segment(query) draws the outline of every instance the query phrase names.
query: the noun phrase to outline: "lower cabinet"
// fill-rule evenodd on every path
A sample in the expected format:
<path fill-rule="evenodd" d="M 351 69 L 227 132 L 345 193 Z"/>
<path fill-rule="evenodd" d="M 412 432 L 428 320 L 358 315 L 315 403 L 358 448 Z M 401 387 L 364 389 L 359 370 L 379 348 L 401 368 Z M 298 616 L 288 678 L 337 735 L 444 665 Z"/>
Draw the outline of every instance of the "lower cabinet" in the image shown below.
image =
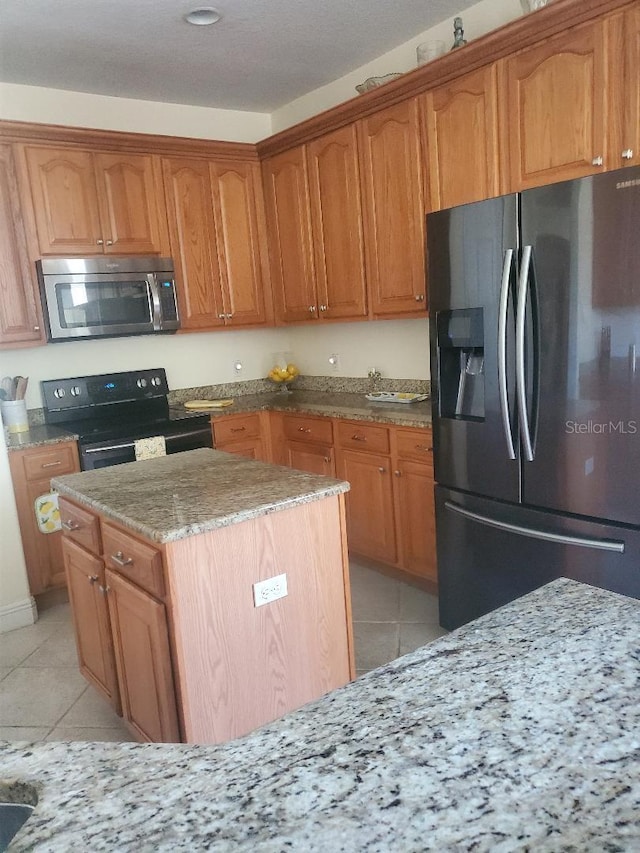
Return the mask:
<path fill-rule="evenodd" d="M 264 418 L 261 412 L 233 415 L 227 415 L 212 419 L 213 440 L 215 449 L 244 456 L 253 459 L 264 461 L 270 461 Z"/>
<path fill-rule="evenodd" d="M 332 448 L 327 446 L 295 441 L 286 440 L 284 444 L 285 464 L 289 467 L 315 474 L 335 477 L 335 466 Z"/>

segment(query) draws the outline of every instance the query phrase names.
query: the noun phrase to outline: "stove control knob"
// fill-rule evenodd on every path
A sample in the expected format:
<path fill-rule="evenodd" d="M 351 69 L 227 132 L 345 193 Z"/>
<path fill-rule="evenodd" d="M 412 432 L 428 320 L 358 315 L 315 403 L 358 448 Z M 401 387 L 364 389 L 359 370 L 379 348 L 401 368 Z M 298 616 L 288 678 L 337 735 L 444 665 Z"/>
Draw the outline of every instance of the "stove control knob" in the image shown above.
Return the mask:
<path fill-rule="evenodd" d="M 147 380 L 143 378 L 139 378 L 136 383 L 138 388 L 142 389 L 146 388 L 147 384 Z"/>
<path fill-rule="evenodd" d="M 81 394 L 81 390 L 79 386 L 71 386 L 70 391 L 71 395 L 75 397 L 79 396 Z"/>
<path fill-rule="evenodd" d="M 161 378 L 158 376 L 154 376 L 151 380 L 152 385 L 156 387 L 160 386 L 161 384 Z"/>
<path fill-rule="evenodd" d="M 65 397 L 66 393 L 65 389 L 60 387 L 61 388 L 56 388 L 54 391 L 54 395 L 57 399 L 61 399 Z"/>

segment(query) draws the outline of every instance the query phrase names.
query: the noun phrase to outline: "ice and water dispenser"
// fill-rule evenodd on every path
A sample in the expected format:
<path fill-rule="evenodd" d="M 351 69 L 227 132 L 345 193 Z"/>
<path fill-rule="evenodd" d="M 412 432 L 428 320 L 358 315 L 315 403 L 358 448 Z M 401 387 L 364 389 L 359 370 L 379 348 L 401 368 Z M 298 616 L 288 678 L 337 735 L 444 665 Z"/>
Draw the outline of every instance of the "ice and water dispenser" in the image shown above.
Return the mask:
<path fill-rule="evenodd" d="M 485 418 L 484 325 L 482 308 L 439 311 L 437 318 L 437 338 L 439 357 L 440 417 L 472 420 Z"/>

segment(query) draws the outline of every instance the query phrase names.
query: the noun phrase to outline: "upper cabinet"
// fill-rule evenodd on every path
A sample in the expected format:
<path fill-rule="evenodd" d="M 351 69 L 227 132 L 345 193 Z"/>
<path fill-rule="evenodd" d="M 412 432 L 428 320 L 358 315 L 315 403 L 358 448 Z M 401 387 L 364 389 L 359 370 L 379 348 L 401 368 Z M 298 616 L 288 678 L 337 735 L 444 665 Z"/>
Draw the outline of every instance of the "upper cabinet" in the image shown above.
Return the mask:
<path fill-rule="evenodd" d="M 425 219 L 419 112 L 417 99 L 412 99 L 385 109 L 363 119 L 358 124 L 361 157 L 364 233 L 371 312 L 375 316 L 426 314 L 425 249 L 424 239 Z"/>
<path fill-rule="evenodd" d="M 2 144 L 0 148 L 0 345 L 9 346 L 41 343 L 43 339 L 42 324 L 39 315 L 35 269 L 29 257 L 24 223 L 20 206 L 16 166 L 12 146 Z"/>
<path fill-rule="evenodd" d="M 40 255 L 145 254 L 162 253 L 165 243 L 166 226 L 159 210 L 157 159 L 150 155 L 84 151 L 75 149 L 26 146 L 25 151 L 38 237 Z"/>
<path fill-rule="evenodd" d="M 608 167 L 613 169 L 640 164 L 640 72 L 640 7 L 636 3 L 633 7 L 611 16 L 609 20 L 609 53 L 611 57 L 612 110 L 611 119 L 608 123 L 610 133 L 609 158 Z"/>
<path fill-rule="evenodd" d="M 162 161 L 169 226 L 171 251 L 176 267 L 182 327 L 186 329 L 203 330 L 221 326 L 256 325 L 265 324 L 269 318 L 268 277 L 265 272 L 264 218 L 259 169 L 257 162 L 218 162 L 195 158 L 167 158 Z"/>
<path fill-rule="evenodd" d="M 506 191 L 516 191 L 538 185 L 577 178 L 603 170 L 607 160 L 606 134 L 607 98 L 607 59 L 604 21 L 599 20 L 565 32 L 504 60 L 506 96 L 504 119 L 502 127 L 508 158 L 508 171 Z"/>
<path fill-rule="evenodd" d="M 424 98 L 426 138 L 429 184 L 429 210 L 437 210 L 500 195 L 500 171 L 498 117 L 498 86 L 496 65 L 490 65 L 456 79 L 452 82 L 429 91 Z"/>

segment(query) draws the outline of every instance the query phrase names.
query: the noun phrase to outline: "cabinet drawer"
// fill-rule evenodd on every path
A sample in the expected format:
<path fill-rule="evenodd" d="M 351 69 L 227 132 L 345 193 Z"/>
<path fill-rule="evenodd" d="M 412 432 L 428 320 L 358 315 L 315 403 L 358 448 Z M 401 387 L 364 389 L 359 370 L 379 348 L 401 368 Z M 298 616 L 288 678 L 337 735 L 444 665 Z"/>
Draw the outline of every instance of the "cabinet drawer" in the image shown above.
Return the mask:
<path fill-rule="evenodd" d="M 224 418 L 213 421 L 214 445 L 219 448 L 226 444 L 237 441 L 260 437 L 261 433 L 260 414 L 256 413 L 240 417 Z"/>
<path fill-rule="evenodd" d="M 287 416 L 283 420 L 283 429 L 285 437 L 290 440 L 308 442 L 320 443 L 332 445 L 333 441 L 333 430 L 331 421 L 329 419 L 304 416 Z"/>
<path fill-rule="evenodd" d="M 99 520 L 93 513 L 69 501 L 65 498 L 59 497 L 59 504 L 60 516 L 64 535 L 79 544 L 92 553 L 98 556 L 101 552 L 101 542 Z"/>
<path fill-rule="evenodd" d="M 156 597 L 163 598 L 165 593 L 161 552 L 154 548 L 103 521 L 102 525 L 103 553 L 106 566 L 131 580 L 141 588 Z"/>
<path fill-rule="evenodd" d="M 27 480 L 34 480 L 78 471 L 77 455 L 74 444 L 62 444 L 33 452 L 29 452 L 24 459 L 24 469 Z"/>
<path fill-rule="evenodd" d="M 433 462 L 433 438 L 431 430 L 399 430 L 396 432 L 397 452 L 398 457 L 402 459 Z"/>
<path fill-rule="evenodd" d="M 389 432 L 387 428 L 373 425 L 345 421 L 338 423 L 338 443 L 341 448 L 349 448 L 381 453 L 390 453 L 389 438 Z"/>

